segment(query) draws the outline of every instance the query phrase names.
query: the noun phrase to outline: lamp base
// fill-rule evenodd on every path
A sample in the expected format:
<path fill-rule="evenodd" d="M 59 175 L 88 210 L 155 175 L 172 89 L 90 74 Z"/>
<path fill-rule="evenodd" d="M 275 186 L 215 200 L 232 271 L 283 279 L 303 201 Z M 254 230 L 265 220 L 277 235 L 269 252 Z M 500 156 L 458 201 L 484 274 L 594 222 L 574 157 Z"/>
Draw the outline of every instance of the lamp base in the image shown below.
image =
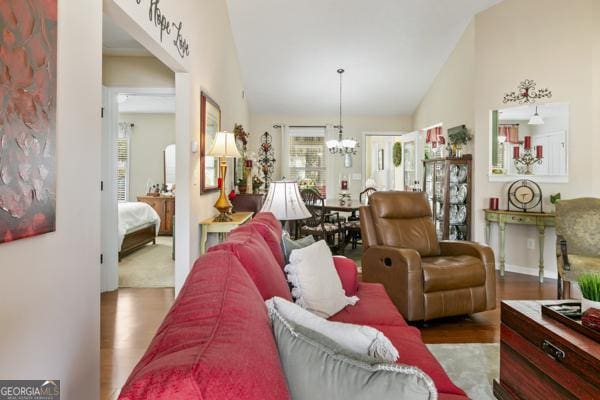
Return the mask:
<path fill-rule="evenodd" d="M 225 193 L 225 179 L 227 170 L 227 166 L 226 162 L 224 158 L 220 158 L 220 175 L 222 179 L 221 182 L 220 194 L 219 197 L 213 206 L 219 211 L 219 216 L 218 214 L 212 222 L 228 222 L 232 221 L 231 217 L 227 214 L 231 211 L 232 206 L 228 198 Z"/>

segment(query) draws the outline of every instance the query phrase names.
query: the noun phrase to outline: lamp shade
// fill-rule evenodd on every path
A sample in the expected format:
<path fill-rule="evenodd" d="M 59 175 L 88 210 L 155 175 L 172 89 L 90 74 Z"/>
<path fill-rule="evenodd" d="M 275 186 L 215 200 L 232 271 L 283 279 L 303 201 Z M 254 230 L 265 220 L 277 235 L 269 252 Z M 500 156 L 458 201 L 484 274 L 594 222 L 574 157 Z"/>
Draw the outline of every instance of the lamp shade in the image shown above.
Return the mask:
<path fill-rule="evenodd" d="M 263 205 L 261 212 L 272 212 L 278 220 L 284 221 L 304 219 L 312 216 L 306 207 L 300 194 L 298 185 L 296 181 L 291 181 L 283 180 L 281 181 L 274 181 L 270 183 L 268 192 Z"/>
<path fill-rule="evenodd" d="M 208 151 L 207 155 L 215 157 L 223 157 L 230 158 L 234 157 L 238 158 L 242 156 L 241 155 L 238 150 L 236 145 L 235 140 L 234 134 L 229 132 L 224 131 L 222 132 L 217 132 L 214 140 L 212 148 Z"/>

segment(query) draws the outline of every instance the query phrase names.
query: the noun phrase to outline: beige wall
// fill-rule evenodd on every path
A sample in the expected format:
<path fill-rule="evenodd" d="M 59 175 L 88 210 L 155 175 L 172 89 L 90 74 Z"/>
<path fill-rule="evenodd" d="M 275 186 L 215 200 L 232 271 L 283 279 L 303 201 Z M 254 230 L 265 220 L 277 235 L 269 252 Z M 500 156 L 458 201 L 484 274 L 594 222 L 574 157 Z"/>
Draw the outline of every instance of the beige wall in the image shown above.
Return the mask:
<path fill-rule="evenodd" d="M 120 113 L 119 116 L 120 122 L 134 123 L 130 138 L 129 201 L 137 201 L 137 197 L 146 194 L 146 185 L 149 179 L 154 184 L 164 184 L 164 172 L 163 153 L 166 146 L 175 143 L 175 114 Z"/>
<path fill-rule="evenodd" d="M 102 56 L 102 75 L 103 85 L 117 87 L 143 87 L 160 88 L 167 87 L 171 88 L 175 86 L 175 76 L 172 70 L 166 66 L 157 59 L 153 57 L 113 56 Z"/>
<path fill-rule="evenodd" d="M 415 113 L 415 128 L 441 121 L 447 126 L 465 122 L 474 129 L 474 194 L 473 211 L 475 240 L 484 240 L 483 208 L 487 207 L 488 197 L 501 197 L 501 207 L 506 207 L 506 184 L 488 182 L 489 111 L 506 106 L 501 102 L 505 93 L 515 89 L 523 79 L 534 79 L 540 87 L 546 87 L 553 91 L 552 102 L 570 102 L 569 173 L 569 182 L 565 184 L 541 184 L 546 204 L 550 194 L 561 192 L 563 198 L 600 195 L 600 182 L 595 173 L 600 167 L 600 158 L 593 156 L 600 149 L 598 109 L 600 92 L 599 87 L 600 62 L 598 41 L 600 28 L 592 22 L 600 16 L 598 3 L 592 0 L 556 1 L 534 0 L 507 0 L 477 15 Z M 507 264 L 519 270 L 522 266 L 535 275 L 539 249 L 527 250 L 524 244 L 527 238 L 537 238 L 536 228 L 508 227 L 507 232 Z M 554 250 L 555 232 L 549 228 L 545 239 L 546 249 L 545 256 L 547 271 L 555 270 Z M 497 249 L 497 231 L 493 230 L 492 245 Z M 441 103 L 441 99 L 449 99 L 446 104 Z"/>
<path fill-rule="evenodd" d="M 57 179 L 56 208 L 56 232 L 0 245 L 0 378 L 5 379 L 59 379 L 61 383 L 61 400 L 98 399 L 99 385 L 100 235 L 100 151 L 101 125 L 99 112 L 101 105 L 101 29 L 102 5 L 100 1 L 78 1 L 58 0 L 58 38 L 56 168 Z"/>
<path fill-rule="evenodd" d="M 354 157 L 352 169 L 344 167 L 343 156 L 327 154 L 327 162 L 328 176 L 337 181 L 341 173 L 349 177 L 353 174 L 362 174 L 362 163 L 364 150 L 363 137 L 363 132 L 387 132 L 392 131 L 405 133 L 410 131 L 412 126 L 412 118 L 405 116 L 369 116 L 349 115 L 343 117 L 344 131 L 344 137 L 353 137 L 361 143 L 358 155 Z M 252 114 L 250 122 L 251 134 L 248 147 L 250 151 L 258 152 L 260 140 L 260 135 L 267 131 L 273 136 L 273 145 L 277 161 L 275 165 L 274 180 L 281 179 L 282 175 L 282 146 L 281 129 L 272 128 L 274 124 L 284 124 L 289 126 L 298 125 L 338 125 L 339 117 L 331 116 L 288 115 L 274 114 Z M 350 181 L 351 192 L 355 197 L 361 191 L 365 177 L 358 181 Z M 334 135 L 337 139 L 337 130 Z M 337 183 L 333 186 L 337 188 Z"/>

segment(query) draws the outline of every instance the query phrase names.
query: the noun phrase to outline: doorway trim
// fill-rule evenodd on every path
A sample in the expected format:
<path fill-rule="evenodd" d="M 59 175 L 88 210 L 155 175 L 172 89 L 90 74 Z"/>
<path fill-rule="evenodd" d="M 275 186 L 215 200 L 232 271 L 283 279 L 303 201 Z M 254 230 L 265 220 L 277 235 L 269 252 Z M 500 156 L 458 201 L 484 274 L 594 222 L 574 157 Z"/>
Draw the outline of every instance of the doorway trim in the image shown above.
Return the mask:
<path fill-rule="evenodd" d="M 361 153 L 362 151 L 361 158 L 361 169 L 362 183 L 362 187 L 365 187 L 366 181 L 369 177 L 366 177 L 366 166 L 367 154 L 366 156 L 367 148 L 367 136 L 401 136 L 407 133 L 402 131 L 380 131 L 382 132 L 374 131 L 365 131 L 367 132 L 362 132 L 361 143 L 363 143 Z"/>
<path fill-rule="evenodd" d="M 102 180 L 103 184 L 102 199 L 102 247 L 103 261 L 101 271 L 101 292 L 116 290 L 119 286 L 118 261 L 118 218 L 117 183 L 115 178 L 117 173 L 117 153 L 115 144 L 118 136 L 119 107 L 117 98 L 119 94 L 125 94 L 140 95 L 144 94 L 153 95 L 172 95 L 176 97 L 175 88 L 152 88 L 130 87 L 103 87 L 103 93 L 106 97 L 103 101 L 104 112 L 103 125 L 102 156 Z"/>

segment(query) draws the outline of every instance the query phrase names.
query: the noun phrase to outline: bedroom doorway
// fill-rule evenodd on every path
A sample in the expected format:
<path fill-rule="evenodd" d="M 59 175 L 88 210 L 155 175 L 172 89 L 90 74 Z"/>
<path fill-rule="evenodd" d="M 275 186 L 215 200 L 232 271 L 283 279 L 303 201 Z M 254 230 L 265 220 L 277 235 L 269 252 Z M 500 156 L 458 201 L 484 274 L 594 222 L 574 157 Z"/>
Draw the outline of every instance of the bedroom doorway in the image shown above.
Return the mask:
<path fill-rule="evenodd" d="M 105 14 L 103 26 L 103 84 L 102 197 L 102 291 L 110 291 L 120 288 L 175 288 L 175 238 L 176 148 L 176 115 L 175 72 L 160 61 L 114 22 L 112 18 Z"/>

